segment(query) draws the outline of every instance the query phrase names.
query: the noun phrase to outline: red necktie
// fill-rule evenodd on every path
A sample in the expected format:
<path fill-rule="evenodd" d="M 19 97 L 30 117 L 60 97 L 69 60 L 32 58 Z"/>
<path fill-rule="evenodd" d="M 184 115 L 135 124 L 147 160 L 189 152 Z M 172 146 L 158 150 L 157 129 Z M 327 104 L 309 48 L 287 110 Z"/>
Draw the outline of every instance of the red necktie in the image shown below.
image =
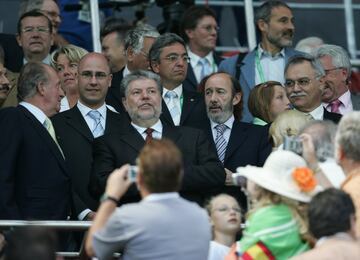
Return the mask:
<path fill-rule="evenodd" d="M 153 134 L 154 129 L 150 128 L 147 128 L 145 131 L 146 135 L 145 142 L 148 143 L 153 139 L 152 132 Z"/>

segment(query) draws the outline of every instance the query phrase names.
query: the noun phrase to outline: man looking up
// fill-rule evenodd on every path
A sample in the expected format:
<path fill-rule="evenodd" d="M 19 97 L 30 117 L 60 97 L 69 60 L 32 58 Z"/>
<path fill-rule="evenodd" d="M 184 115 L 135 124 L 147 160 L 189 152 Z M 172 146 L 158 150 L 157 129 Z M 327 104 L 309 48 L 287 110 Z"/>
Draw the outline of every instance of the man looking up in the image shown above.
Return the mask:
<path fill-rule="evenodd" d="M 257 84 L 272 80 L 284 83 L 284 71 L 285 65 L 289 57 L 299 53 L 291 48 L 295 29 L 294 24 L 294 19 L 291 8 L 284 2 L 275 0 L 276 1 L 265 1 L 255 12 L 255 23 L 256 27 L 260 33 L 261 39 L 259 45 L 252 51 L 245 56 L 241 55 L 234 56 L 223 61 L 220 65 L 219 70 L 227 72 L 233 76 L 238 77 L 243 91 L 244 109 L 242 121 L 247 122 L 252 122 L 252 116 L 248 109 L 248 98 L 251 90 Z"/>

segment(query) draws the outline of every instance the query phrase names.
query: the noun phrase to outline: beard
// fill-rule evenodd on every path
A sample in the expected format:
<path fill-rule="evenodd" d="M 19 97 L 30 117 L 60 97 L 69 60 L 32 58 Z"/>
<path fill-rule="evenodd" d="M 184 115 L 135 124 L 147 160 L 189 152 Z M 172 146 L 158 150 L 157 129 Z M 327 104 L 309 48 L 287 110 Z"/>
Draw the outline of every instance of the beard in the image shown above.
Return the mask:
<path fill-rule="evenodd" d="M 282 31 L 281 35 L 274 35 L 270 33 L 268 33 L 267 38 L 270 43 L 278 47 L 279 48 L 291 47 L 293 43 L 293 30 L 288 30 L 283 32 Z M 288 38 L 284 38 L 288 35 L 292 36 L 291 37 L 290 39 Z"/>
<path fill-rule="evenodd" d="M 229 102 L 222 107 L 220 112 L 214 113 L 212 113 L 210 109 L 211 109 L 212 105 L 210 103 L 210 105 L 207 109 L 207 114 L 210 120 L 218 124 L 222 124 L 226 122 L 231 116 L 233 113 L 233 107 L 231 102 Z"/>

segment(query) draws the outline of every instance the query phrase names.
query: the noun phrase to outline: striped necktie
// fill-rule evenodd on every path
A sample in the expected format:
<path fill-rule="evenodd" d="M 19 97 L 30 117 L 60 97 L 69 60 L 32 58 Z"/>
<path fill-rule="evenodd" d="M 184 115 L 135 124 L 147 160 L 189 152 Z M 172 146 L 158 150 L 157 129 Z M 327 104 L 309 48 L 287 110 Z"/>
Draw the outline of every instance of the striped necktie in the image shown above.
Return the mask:
<path fill-rule="evenodd" d="M 166 104 L 170 113 L 172 118 L 175 125 L 179 125 L 180 123 L 180 113 L 178 105 L 178 101 L 179 102 L 177 93 L 174 91 L 170 90 L 166 92 L 165 97 L 167 100 Z"/>
<path fill-rule="evenodd" d="M 102 125 L 101 124 L 101 113 L 96 110 L 90 110 L 88 114 L 90 118 L 91 118 L 95 121 L 94 122 L 92 130 L 93 137 L 96 138 L 104 134 L 104 129 Z"/>
<path fill-rule="evenodd" d="M 227 141 L 225 139 L 223 135 L 227 127 L 225 124 L 218 124 L 215 128 L 217 132 L 217 134 L 215 140 L 215 144 L 217 151 L 219 159 L 222 163 L 224 163 L 225 153 L 227 145 Z"/>

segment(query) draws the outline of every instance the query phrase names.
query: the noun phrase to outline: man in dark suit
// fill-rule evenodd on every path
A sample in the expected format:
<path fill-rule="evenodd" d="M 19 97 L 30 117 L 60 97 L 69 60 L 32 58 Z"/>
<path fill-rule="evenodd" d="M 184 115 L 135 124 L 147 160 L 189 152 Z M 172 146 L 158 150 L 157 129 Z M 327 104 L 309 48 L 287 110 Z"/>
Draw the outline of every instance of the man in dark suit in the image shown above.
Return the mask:
<path fill-rule="evenodd" d="M 209 139 L 212 145 L 224 167 L 227 174 L 226 179 L 230 184 L 232 180 L 232 173 L 236 171 L 236 167 L 249 165 L 262 166 L 272 149 L 269 139 L 267 128 L 242 122 L 240 121 L 242 102 L 242 92 L 238 80 L 223 72 L 219 72 L 204 78 L 204 91 L 207 114 L 209 119 L 206 127 Z M 227 186 L 225 191 L 234 196 L 245 206 L 246 202 L 244 195 L 240 191 L 240 187 L 235 187 Z"/>
<path fill-rule="evenodd" d="M 149 51 L 156 38 L 160 35 L 156 30 L 156 29 L 148 25 L 142 25 L 134 28 L 128 31 L 125 38 L 125 52 L 126 64 L 124 68 L 114 73 L 113 74 L 113 81 L 107 95 L 106 99 L 106 103 L 114 107 L 120 113 L 124 111 L 123 107 L 122 102 L 123 95 L 120 90 L 120 85 L 123 77 L 136 70 L 149 70 L 149 63 L 148 59 Z"/>
<path fill-rule="evenodd" d="M 123 79 L 122 86 L 125 94 L 124 105 L 131 119 L 131 125 L 116 133 L 104 136 L 96 140 L 94 144 L 94 162 L 90 187 L 95 196 L 103 193 L 108 175 L 116 168 L 128 163 L 134 165 L 138 155 L 145 142 L 154 138 L 158 139 L 165 138 L 171 139 L 178 147 L 183 154 L 184 170 L 184 177 L 180 191 L 180 194 L 187 199 L 198 202 L 201 206 L 213 189 L 219 189 L 224 186 L 225 180 L 225 173 L 215 153 L 211 148 L 210 144 L 202 131 L 196 129 L 181 127 L 172 127 L 164 125 L 159 119 L 161 111 L 161 94 L 162 90 L 160 80 L 156 74 L 146 71 L 138 71 L 130 74 Z M 128 191 L 122 199 L 121 203 L 134 202 L 140 199 L 138 192 L 133 185 Z"/>
<path fill-rule="evenodd" d="M 304 54 L 291 57 L 285 67 L 285 88 L 288 98 L 295 109 L 308 115 L 317 120 L 330 120 L 337 124 L 341 118 L 340 114 L 329 112 L 322 106 L 322 95 L 325 85 L 325 72 L 319 60 L 316 60 L 311 56 L 307 54 Z"/>
<path fill-rule="evenodd" d="M 69 213 L 71 189 L 70 180 L 62 152 L 56 140 L 54 129 L 49 118 L 60 110 L 60 101 L 63 95 L 60 85 L 60 81 L 55 71 L 48 65 L 30 62 L 23 67 L 19 77 L 18 88 L 19 106 L 15 108 L 5 108 L 0 111 L 0 122 L 1 126 L 0 147 L 0 219 L 31 219 L 54 220 L 66 220 Z"/>
<path fill-rule="evenodd" d="M 163 90 L 162 114 L 160 118 L 164 124 L 173 126 L 175 125 L 187 126 L 199 128 L 207 121 L 206 114 L 205 105 L 202 97 L 199 93 L 185 89 L 183 83 L 186 77 L 189 59 L 184 41 L 178 35 L 171 33 L 166 33 L 157 38 L 150 50 L 149 58 L 152 70 L 160 76 Z"/>
<path fill-rule="evenodd" d="M 111 132 L 115 132 L 119 130 L 122 124 L 128 122 L 122 118 L 122 116 L 108 109 L 105 104 L 105 97 L 111 82 L 110 68 L 106 59 L 102 54 L 94 53 L 89 53 L 82 58 L 79 64 L 78 73 L 79 100 L 76 106 L 69 110 L 56 115 L 52 119 L 57 135 L 59 143 L 64 153 L 69 170 L 75 192 L 74 201 L 75 213 L 79 220 L 92 220 L 94 213 L 97 209 L 98 205 L 98 201 L 93 199 L 90 195 L 87 188 L 91 171 L 92 157 L 92 145 L 94 138 Z M 96 119 L 95 114 L 99 114 L 99 120 Z"/>
<path fill-rule="evenodd" d="M 204 77 L 212 73 L 217 71 L 219 65 L 222 59 L 215 54 L 216 41 L 217 41 L 218 26 L 216 20 L 216 15 L 214 11 L 208 7 L 195 5 L 185 11 L 181 23 L 181 34 L 187 45 L 187 49 L 190 61 L 187 71 L 187 76 L 183 83 L 183 87 L 188 90 L 195 91 L 197 90 L 197 86 Z"/>

